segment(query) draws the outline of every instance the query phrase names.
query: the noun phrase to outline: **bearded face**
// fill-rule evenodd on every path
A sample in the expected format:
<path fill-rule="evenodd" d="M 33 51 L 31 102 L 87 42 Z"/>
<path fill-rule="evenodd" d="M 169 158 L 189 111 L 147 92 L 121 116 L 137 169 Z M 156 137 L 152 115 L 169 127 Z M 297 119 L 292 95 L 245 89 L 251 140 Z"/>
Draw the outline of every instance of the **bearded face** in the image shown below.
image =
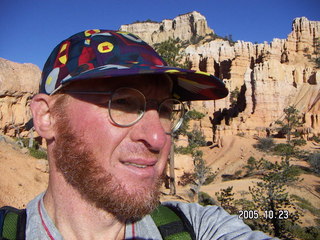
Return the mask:
<path fill-rule="evenodd" d="M 105 140 L 103 143 L 97 136 L 97 149 L 102 149 L 104 153 L 98 155 L 93 143 L 95 134 L 89 135 L 76 130 L 74 126 L 76 120 L 71 116 L 65 114 L 71 108 L 62 101 L 57 103 L 59 107 L 56 124 L 56 135 L 53 153 L 57 170 L 62 174 L 66 182 L 72 186 L 81 196 L 86 201 L 96 207 L 114 215 L 118 219 L 122 221 L 128 220 L 138 219 L 148 214 L 154 210 L 159 203 L 160 190 L 159 190 L 163 177 L 167 153 L 162 158 L 159 150 L 149 149 L 149 145 L 140 141 L 133 141 L 134 137 L 129 137 L 131 133 L 121 135 L 122 140 L 115 142 L 115 137 L 110 135 L 106 128 L 106 134 L 102 134 Z M 137 155 L 147 158 L 156 158 L 161 160 L 153 166 L 154 176 L 147 178 L 138 174 L 135 177 L 134 165 L 123 164 L 122 160 L 128 158 L 128 154 L 132 158 Z M 137 172 L 144 170 L 137 168 Z M 108 126 L 112 129 L 116 126 Z M 99 130 L 98 125 L 94 128 Z M 81 102 L 80 104 L 90 104 Z M 81 109 L 77 107 L 73 109 Z"/>

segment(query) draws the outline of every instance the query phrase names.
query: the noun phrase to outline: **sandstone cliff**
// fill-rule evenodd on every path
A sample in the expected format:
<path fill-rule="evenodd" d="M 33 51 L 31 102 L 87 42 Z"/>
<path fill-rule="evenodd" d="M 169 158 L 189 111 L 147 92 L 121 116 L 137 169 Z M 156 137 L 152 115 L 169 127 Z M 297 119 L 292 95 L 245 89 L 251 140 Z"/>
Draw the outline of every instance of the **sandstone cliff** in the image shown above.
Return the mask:
<path fill-rule="evenodd" d="M 170 38 L 176 39 L 178 38 L 183 41 L 187 41 L 191 39 L 199 36 L 204 37 L 214 33 L 213 30 L 208 27 L 207 22 L 204 16 L 199 13 L 195 11 L 190 13 L 181 15 L 177 17 L 172 20 L 164 20 L 160 23 L 156 22 L 139 22 L 131 24 L 121 26 L 120 29 L 122 31 L 132 32 L 140 37 L 145 41 L 152 45 L 168 40 Z"/>
<path fill-rule="evenodd" d="M 193 33 L 191 25 L 196 21 L 188 21 L 195 15 L 201 16 L 201 29 L 206 29 L 197 34 L 207 38 L 194 45 L 187 46 L 185 51 L 193 69 L 207 71 L 220 78 L 225 82 L 231 92 L 238 88 L 240 92 L 236 106 L 231 106 L 230 98 L 216 101 L 194 102 L 191 106 L 204 111 L 208 115 L 200 124 L 208 139 L 216 140 L 222 135 L 240 134 L 259 135 L 266 135 L 274 126 L 274 122 L 283 117 L 283 109 L 292 104 L 304 114 L 305 130 L 320 135 L 320 106 L 319 81 L 320 73 L 311 60 L 316 57 L 316 46 L 320 33 L 320 21 L 310 21 L 305 17 L 293 19 L 292 30 L 287 39 L 275 39 L 270 43 L 266 42 L 259 44 L 241 41 L 233 42 L 220 39 L 208 39 L 209 28 L 204 17 L 196 11 L 176 18 L 172 21 L 181 22 L 184 26 L 180 29 L 190 29 L 184 32 Z M 159 30 L 165 22 L 154 24 L 154 29 L 148 29 L 141 23 L 122 26 L 121 29 L 130 31 L 138 35 L 151 44 L 166 40 L 170 37 L 178 37 L 182 40 L 187 40 L 196 34 L 187 34 L 182 39 L 179 34 L 173 34 L 173 27 L 163 31 Z M 212 132 L 212 124 L 216 126 Z M 180 31 L 177 27 L 174 31 Z"/>
<path fill-rule="evenodd" d="M 29 102 L 32 97 L 38 90 L 41 72 L 39 68 L 32 64 L 21 64 L 12 62 L 2 58 L 0 58 L 0 132 L 10 136 L 16 136 L 20 131 L 22 135 L 28 133 L 24 132 L 26 128 L 25 125 L 31 118 L 31 114 L 29 108 Z"/>
<path fill-rule="evenodd" d="M 292 30 L 287 39 L 274 39 L 271 43 L 253 44 L 249 42 L 238 41 L 232 46 L 226 41 L 212 41 L 199 46 L 188 46 L 186 51 L 191 60 L 193 68 L 210 72 L 224 80 L 231 92 L 237 88 L 241 89 L 236 107 L 230 108 L 230 98 L 217 101 L 213 107 L 206 103 L 208 114 L 218 116 L 224 119 L 218 128 L 225 135 L 240 133 L 257 134 L 267 134 L 268 128 L 273 127 L 275 121 L 283 117 L 283 109 L 293 104 L 300 112 L 304 114 L 305 130 L 320 134 L 320 114 L 319 109 L 320 103 L 319 82 L 320 72 L 311 60 L 316 57 L 316 47 L 317 41 L 320 36 L 320 22 L 310 21 L 304 17 L 293 20 Z"/>

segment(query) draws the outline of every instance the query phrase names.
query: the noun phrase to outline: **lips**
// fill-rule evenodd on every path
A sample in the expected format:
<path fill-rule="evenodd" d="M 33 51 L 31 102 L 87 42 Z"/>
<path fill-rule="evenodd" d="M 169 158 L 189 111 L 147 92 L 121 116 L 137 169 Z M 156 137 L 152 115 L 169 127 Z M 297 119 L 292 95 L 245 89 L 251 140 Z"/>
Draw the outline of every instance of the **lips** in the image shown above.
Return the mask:
<path fill-rule="evenodd" d="M 128 165 L 140 168 L 145 168 L 149 165 L 142 165 L 129 162 L 126 162 L 122 164 L 127 165 Z"/>
<path fill-rule="evenodd" d="M 157 159 L 130 159 L 126 160 L 120 161 L 122 164 L 126 165 L 135 166 L 133 167 L 143 168 L 153 166 L 157 163 Z"/>
<path fill-rule="evenodd" d="M 120 161 L 127 171 L 128 171 L 135 175 L 146 177 L 154 176 L 155 172 L 155 167 L 154 167 L 158 161 L 157 159 L 144 159 L 141 158 L 137 159 L 128 159 Z"/>

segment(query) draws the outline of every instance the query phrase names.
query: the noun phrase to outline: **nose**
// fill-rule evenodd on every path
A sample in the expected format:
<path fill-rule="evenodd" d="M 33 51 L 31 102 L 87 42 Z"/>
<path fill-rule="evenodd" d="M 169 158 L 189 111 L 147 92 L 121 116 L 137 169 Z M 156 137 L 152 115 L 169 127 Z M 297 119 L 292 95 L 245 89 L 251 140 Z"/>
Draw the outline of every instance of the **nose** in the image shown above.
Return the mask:
<path fill-rule="evenodd" d="M 154 109 L 149 109 L 151 110 L 147 110 L 141 120 L 133 126 L 131 133 L 131 137 L 133 141 L 139 141 L 144 143 L 148 149 L 153 151 L 158 152 L 163 149 L 164 145 L 165 147 L 166 142 L 170 140 L 170 137 L 165 131 L 161 124 L 159 116 L 158 111 Z"/>

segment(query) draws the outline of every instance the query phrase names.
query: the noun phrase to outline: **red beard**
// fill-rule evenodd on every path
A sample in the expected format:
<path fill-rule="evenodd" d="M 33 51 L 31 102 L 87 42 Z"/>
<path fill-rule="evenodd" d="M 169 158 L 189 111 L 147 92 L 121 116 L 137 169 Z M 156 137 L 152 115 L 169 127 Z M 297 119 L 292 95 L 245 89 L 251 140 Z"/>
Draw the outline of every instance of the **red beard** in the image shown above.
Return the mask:
<path fill-rule="evenodd" d="M 56 128 L 58 133 L 53 151 L 53 155 L 55 159 L 56 168 L 61 172 L 68 184 L 78 191 L 84 200 L 98 208 L 112 214 L 121 221 L 139 219 L 153 211 L 159 203 L 159 199 L 160 193 L 159 189 L 163 181 L 163 176 L 158 178 L 151 187 L 140 186 L 132 193 L 127 191 L 125 186 L 117 181 L 116 177 L 100 166 L 93 152 L 80 138 L 72 129 L 67 118 L 64 116 L 59 119 Z"/>

